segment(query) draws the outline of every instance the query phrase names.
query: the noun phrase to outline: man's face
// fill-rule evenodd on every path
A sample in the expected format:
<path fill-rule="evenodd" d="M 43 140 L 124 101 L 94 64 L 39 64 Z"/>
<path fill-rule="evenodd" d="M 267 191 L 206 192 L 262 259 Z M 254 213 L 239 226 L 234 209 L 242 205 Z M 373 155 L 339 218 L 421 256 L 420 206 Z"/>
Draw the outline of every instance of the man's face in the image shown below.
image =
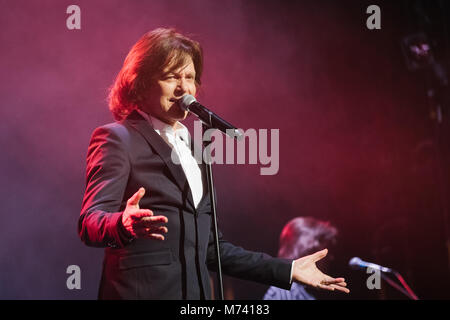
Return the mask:
<path fill-rule="evenodd" d="M 147 98 L 142 107 L 143 111 L 150 113 L 153 116 L 173 126 L 178 121 L 184 120 L 187 116 L 188 112 L 181 109 L 176 102 L 178 99 L 187 94 L 195 96 L 196 92 L 195 76 L 196 74 L 194 65 L 192 59 L 188 57 L 185 64 L 181 67 L 174 70 L 170 70 L 170 66 L 165 69 L 162 74 L 152 85 L 148 93 Z"/>

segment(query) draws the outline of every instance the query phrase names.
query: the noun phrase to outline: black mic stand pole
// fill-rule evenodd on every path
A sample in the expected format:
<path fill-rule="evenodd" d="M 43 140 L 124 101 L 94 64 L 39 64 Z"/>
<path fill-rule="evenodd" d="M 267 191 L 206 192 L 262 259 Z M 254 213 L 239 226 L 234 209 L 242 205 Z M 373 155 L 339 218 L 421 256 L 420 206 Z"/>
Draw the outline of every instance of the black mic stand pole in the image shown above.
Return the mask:
<path fill-rule="evenodd" d="M 407 293 L 405 289 L 402 288 L 388 277 L 381 273 L 380 272 L 380 276 L 392 287 L 396 289 L 402 293 L 406 296 L 411 299 L 412 297 Z"/>
<path fill-rule="evenodd" d="M 204 150 L 208 152 L 203 152 L 206 158 L 206 168 L 208 185 L 208 189 L 210 193 L 211 210 L 212 214 L 213 232 L 217 263 L 217 275 L 219 292 L 218 296 L 220 300 L 224 300 L 223 285 L 222 272 L 221 263 L 219 242 L 218 229 L 216 207 L 215 191 L 213 178 L 212 167 L 212 163 L 211 154 L 209 149 L 206 148 L 210 145 L 212 141 L 204 141 L 202 138 Z M 207 129 L 211 128 L 211 117 L 209 126 L 203 122 L 202 129 L 203 127 L 203 136 Z"/>
<path fill-rule="evenodd" d="M 394 288 L 401 292 L 409 298 L 413 300 L 420 300 L 417 296 L 408 285 L 398 271 L 393 270 L 389 273 L 392 273 L 398 280 L 401 284 L 402 284 L 403 288 L 401 287 L 381 272 L 380 271 L 380 276 L 389 284 Z"/>

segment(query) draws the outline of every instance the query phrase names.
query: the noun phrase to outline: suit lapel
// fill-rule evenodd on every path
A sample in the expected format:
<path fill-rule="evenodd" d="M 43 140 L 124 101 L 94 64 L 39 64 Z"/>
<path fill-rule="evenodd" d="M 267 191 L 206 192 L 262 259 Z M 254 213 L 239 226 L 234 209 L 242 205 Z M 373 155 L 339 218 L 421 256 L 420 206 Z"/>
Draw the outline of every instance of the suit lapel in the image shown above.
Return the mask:
<path fill-rule="evenodd" d="M 183 197 L 185 197 L 195 209 L 191 190 L 185 174 L 181 165 L 173 163 L 171 156 L 172 149 L 170 147 L 153 128 L 150 123 L 134 110 L 124 121 L 128 123 L 142 135 L 152 148 L 160 157 L 165 163 L 177 184 L 183 193 Z"/>

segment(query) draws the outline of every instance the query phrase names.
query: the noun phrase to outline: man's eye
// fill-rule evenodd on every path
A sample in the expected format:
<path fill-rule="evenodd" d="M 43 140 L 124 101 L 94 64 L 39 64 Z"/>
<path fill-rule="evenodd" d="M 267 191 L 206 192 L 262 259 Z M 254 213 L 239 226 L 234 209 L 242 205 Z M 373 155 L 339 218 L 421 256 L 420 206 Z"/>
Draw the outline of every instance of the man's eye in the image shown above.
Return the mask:
<path fill-rule="evenodd" d="M 175 75 L 171 74 L 163 76 L 163 80 L 166 80 L 175 79 Z"/>

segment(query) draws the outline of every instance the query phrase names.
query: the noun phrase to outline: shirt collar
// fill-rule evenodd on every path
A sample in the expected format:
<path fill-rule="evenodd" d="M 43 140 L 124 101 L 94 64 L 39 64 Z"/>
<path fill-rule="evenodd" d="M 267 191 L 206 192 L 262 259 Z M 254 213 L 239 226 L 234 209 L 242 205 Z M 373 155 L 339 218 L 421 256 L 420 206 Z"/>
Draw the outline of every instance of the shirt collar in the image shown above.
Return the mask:
<path fill-rule="evenodd" d="M 181 122 L 177 121 L 174 129 L 170 124 L 168 124 L 146 113 L 141 110 L 137 110 L 153 127 L 157 133 L 161 135 L 162 133 L 173 136 L 179 136 L 189 147 L 189 133 L 187 127 L 182 124 Z"/>

